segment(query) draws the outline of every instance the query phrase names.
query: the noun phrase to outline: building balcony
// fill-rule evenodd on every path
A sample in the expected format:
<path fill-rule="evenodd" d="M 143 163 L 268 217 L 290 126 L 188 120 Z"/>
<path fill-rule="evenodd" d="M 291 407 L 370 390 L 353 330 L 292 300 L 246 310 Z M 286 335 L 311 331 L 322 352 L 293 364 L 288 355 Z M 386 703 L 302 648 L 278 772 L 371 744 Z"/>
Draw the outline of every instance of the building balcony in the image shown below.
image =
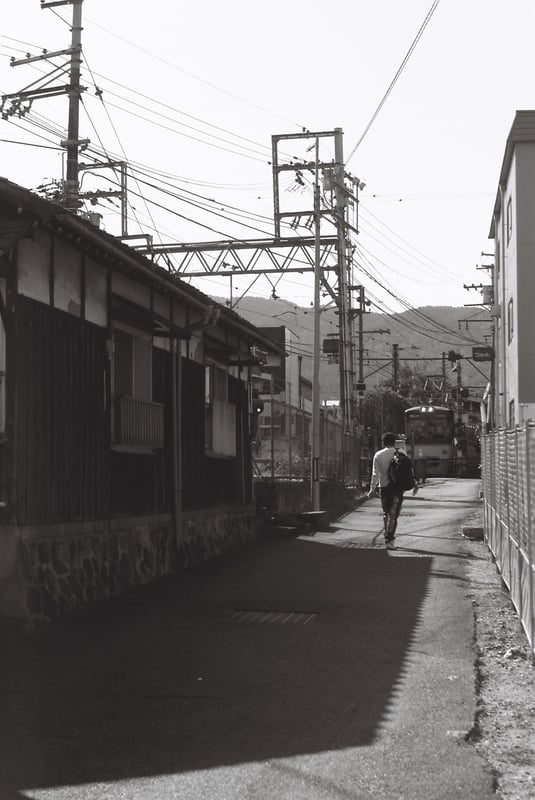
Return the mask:
<path fill-rule="evenodd" d="M 124 396 L 115 399 L 115 411 L 113 443 L 126 448 L 139 449 L 159 449 L 164 447 L 164 405 L 158 403 Z"/>

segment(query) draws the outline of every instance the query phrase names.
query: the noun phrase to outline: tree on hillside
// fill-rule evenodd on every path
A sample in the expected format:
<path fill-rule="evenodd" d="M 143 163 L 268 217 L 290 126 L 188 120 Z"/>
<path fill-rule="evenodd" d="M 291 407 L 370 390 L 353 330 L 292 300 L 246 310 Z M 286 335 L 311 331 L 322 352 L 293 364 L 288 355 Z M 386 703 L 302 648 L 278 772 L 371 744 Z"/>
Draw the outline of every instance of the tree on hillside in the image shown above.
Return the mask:
<path fill-rule="evenodd" d="M 434 402 L 437 403 L 443 402 L 443 393 L 440 388 L 441 383 L 441 379 L 436 378 L 431 381 L 429 373 L 420 368 L 414 368 L 401 364 L 399 370 L 399 385 L 398 390 L 400 395 L 408 400 L 408 406 Z"/>
<path fill-rule="evenodd" d="M 369 432 L 371 437 L 378 442 L 385 431 L 400 433 L 404 432 L 404 411 L 409 405 L 408 400 L 387 386 L 383 386 L 366 393 L 363 402 L 363 418 L 362 423 Z"/>

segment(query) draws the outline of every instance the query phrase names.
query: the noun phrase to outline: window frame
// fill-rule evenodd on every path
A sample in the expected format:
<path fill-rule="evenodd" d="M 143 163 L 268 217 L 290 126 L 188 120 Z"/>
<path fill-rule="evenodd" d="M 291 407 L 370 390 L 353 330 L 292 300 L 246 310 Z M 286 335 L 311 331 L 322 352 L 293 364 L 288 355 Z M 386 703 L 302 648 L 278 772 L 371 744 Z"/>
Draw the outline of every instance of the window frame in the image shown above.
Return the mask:
<path fill-rule="evenodd" d="M 513 224 L 512 201 L 512 196 L 509 196 L 507 203 L 506 210 L 506 226 L 507 244 L 509 244 L 512 234 Z"/>
<path fill-rule="evenodd" d="M 113 352 L 112 387 L 112 395 L 114 399 L 118 399 L 117 388 L 117 361 L 116 332 L 131 338 L 130 386 L 130 395 L 124 392 L 120 394 L 136 399 L 152 402 L 153 354 L 152 356 L 153 340 L 152 335 L 121 323 L 114 323 L 112 334 L 114 343 Z M 142 351 L 140 342 L 145 348 L 145 365 L 147 369 L 147 373 L 142 382 L 137 379 L 137 374 L 140 370 Z M 144 384 L 144 391 L 140 391 L 140 386 Z"/>
<path fill-rule="evenodd" d="M 229 402 L 229 371 L 214 361 L 207 361 L 204 366 L 205 435 L 204 440 L 204 447 L 206 455 L 217 458 L 234 458 L 237 454 L 236 427 L 236 406 Z"/>

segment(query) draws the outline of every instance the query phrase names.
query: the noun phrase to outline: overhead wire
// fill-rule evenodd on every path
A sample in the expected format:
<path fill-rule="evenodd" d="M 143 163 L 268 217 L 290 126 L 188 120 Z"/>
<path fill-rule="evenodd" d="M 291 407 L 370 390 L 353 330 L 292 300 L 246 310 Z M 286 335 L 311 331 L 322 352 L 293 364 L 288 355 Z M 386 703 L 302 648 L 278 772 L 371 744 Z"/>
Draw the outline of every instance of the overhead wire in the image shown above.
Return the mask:
<path fill-rule="evenodd" d="M 128 39 L 90 19 L 86 18 L 86 22 L 104 31 L 110 35 L 126 43 L 130 46 L 182 73 L 209 86 L 238 101 L 286 122 L 303 130 L 307 127 L 306 125 L 290 120 L 285 117 L 237 95 L 203 78 L 144 48 L 136 44 Z"/>
<path fill-rule="evenodd" d="M 185 215 L 179 215 L 177 216 L 182 216 L 182 218 L 187 219 L 195 224 L 201 224 L 201 226 L 213 231 L 213 232 L 219 232 L 209 226 L 202 225 L 202 223 L 200 223 L 196 220 L 193 220 L 184 216 Z M 223 218 L 227 218 L 223 215 L 217 214 L 217 212 L 214 212 L 211 208 L 206 206 L 199 205 L 196 207 L 198 207 L 209 212 L 210 213 L 216 213 L 218 216 L 222 216 Z M 156 231 L 156 226 L 153 220 L 152 219 L 153 225 L 153 227 Z M 430 14 L 431 16 L 434 10 L 434 9 L 434 7 L 428 16 L 430 19 Z M 205 121 L 201 120 L 202 124 L 206 124 L 210 125 L 210 123 L 205 123 Z M 139 190 L 139 196 L 143 197 L 143 196 L 140 189 Z M 177 111 L 177 113 L 183 113 L 176 109 L 172 109 L 175 111 Z M 424 24 L 421 29 L 422 33 L 425 26 Z M 104 147 L 102 145 L 102 141 L 101 143 L 102 149 L 106 152 Z M 157 189 L 155 188 L 159 188 L 154 185 L 152 185 L 152 188 Z M 96 88 L 96 84 L 92 75 L 94 85 L 95 85 Z M 209 198 L 204 198 L 207 202 L 211 202 L 207 199 Z M 141 93 L 137 93 L 137 92 L 135 93 L 145 97 L 144 95 L 141 95 Z M 437 3 L 434 4 L 435 8 L 437 4 L 438 4 L 438 0 L 437 1 Z M 244 214 L 247 213 L 243 210 L 242 210 Z M 163 106 L 166 104 L 159 104 Z M 213 135 L 211 134 L 206 134 L 211 136 Z M 244 137 L 239 137 L 244 139 L 246 138 Z M 135 104 L 138 105 L 139 107 L 143 107 L 141 106 L 139 106 L 139 104 Z M 119 96 L 120 98 L 120 95 L 116 95 L 114 96 Z M 124 109 L 120 109 L 124 111 L 126 110 Z M 143 183 L 145 183 L 146 182 L 140 181 Z M 205 143 L 208 144 L 212 144 L 210 143 Z M 156 202 L 155 205 L 158 205 Z M 249 227 L 253 227 L 251 226 L 246 226 Z M 133 44 L 131 43 L 129 42 L 129 44 Z M 122 88 L 126 88 L 128 87 L 124 87 Z M 134 90 L 130 90 L 128 91 L 132 91 Z M 112 93 L 110 94 L 114 94 L 116 93 Z M 109 117 L 109 113 L 108 111 L 108 115 Z M 163 191 L 165 190 L 161 190 L 159 191 Z M 231 221 L 235 221 L 237 220 L 233 220 Z M 256 229 L 259 230 L 260 232 L 260 230 L 261 229 Z M 416 38 L 415 43 L 417 40 Z M 113 104 L 109 104 L 112 105 L 113 107 Z M 263 232 L 265 231 L 261 231 L 262 233 Z M 372 255 L 371 252 L 370 255 Z M 281 278 L 277 279 L 280 280 L 280 279 Z M 118 37 L 121 38 L 123 37 Z M 127 41 L 129 40 L 124 40 Z M 122 84 L 117 84 L 120 85 Z M 216 127 L 218 126 L 213 126 Z M 185 191 L 187 190 L 182 190 Z M 236 210 L 238 209 L 233 209 Z M 384 288 L 386 287 L 381 287 Z M 427 24 L 426 22 L 425 24 Z M 140 49 L 142 49 L 141 47 Z M 152 55 L 151 53 L 150 55 Z M 393 84 L 391 85 L 393 86 Z M 217 86 L 216 88 L 218 88 Z M 157 100 L 156 102 L 158 102 Z M 169 108 L 171 108 L 170 106 Z M 129 113 L 128 111 L 127 113 Z M 196 119 L 198 119 L 197 117 Z M 233 133 L 232 135 L 234 135 Z M 147 183 L 149 185 L 148 183 L 147 181 Z M 182 197 L 181 199 L 183 199 Z M 193 205 L 195 205 L 194 203 Z M 168 210 L 167 208 L 166 210 Z M 239 211 L 238 213 L 240 213 Z M 261 216 L 260 214 L 259 216 Z M 386 100 L 386 97 L 385 98 Z M 139 186 L 138 187 L 139 189 Z M 278 281 L 277 282 L 278 284 Z M 397 300 L 397 297 L 396 298 Z"/>
<path fill-rule="evenodd" d="M 116 139 L 122 152 L 124 160 L 128 161 L 124 147 L 116 127 L 107 108 L 107 106 L 103 99 L 102 95 L 100 95 L 100 100 L 104 109 L 109 123 L 114 133 Z M 146 209 L 150 219 L 155 228 L 156 225 L 146 201 L 142 196 L 142 198 Z M 95 89 L 97 89 L 96 83 L 94 80 L 92 72 L 87 60 L 85 56 L 85 61 Z M 130 206 L 134 218 L 136 218 L 136 213 L 134 208 Z M 105 153 L 106 153 L 105 147 L 103 148 Z"/>
<path fill-rule="evenodd" d="M 363 207 L 361 203 L 359 206 L 359 215 L 364 209 L 364 217 L 370 216 L 402 242 L 410 247 L 416 255 L 397 244 L 395 240 L 381 233 L 381 230 L 368 221 L 366 224 L 389 242 L 398 250 L 409 258 L 398 255 L 399 258 L 413 265 L 417 262 L 421 265 L 419 269 L 427 267 L 435 272 L 441 272 L 443 280 L 452 283 L 456 283 L 452 277 L 451 272 L 432 259 L 428 258 L 409 242 L 398 234 L 365 206 Z M 370 237 L 381 244 L 381 241 L 370 235 Z M 388 249 L 396 255 L 396 251 L 386 247 L 384 248 Z"/>
<path fill-rule="evenodd" d="M 432 328 L 418 328 L 419 332 L 437 341 L 445 343 L 443 339 L 438 339 L 432 335 L 433 329 L 438 333 L 447 334 L 464 342 L 474 344 L 478 343 L 474 339 L 463 336 L 457 332 L 443 325 L 419 310 L 414 308 L 411 304 L 399 295 L 399 293 L 388 287 L 360 263 L 359 267 L 367 276 L 389 295 L 403 306 L 408 311 L 419 320 L 424 321 L 432 326 Z M 412 322 L 410 325 L 411 329 L 417 328 L 416 323 Z"/>
<path fill-rule="evenodd" d="M 424 31 L 432 17 L 440 1 L 441 0 L 434 0 L 412 43 L 395 75 L 359 139 L 346 160 L 346 164 L 348 163 L 366 136 L 380 112 L 406 66 Z"/>
<path fill-rule="evenodd" d="M 165 103 L 116 81 L 99 73 L 94 73 L 99 77 L 135 95 L 148 100 L 155 105 L 172 111 L 216 130 L 222 132 L 266 150 L 270 153 L 269 147 L 242 135 L 229 130 L 196 116 L 183 111 L 167 103 Z M 106 89 L 106 94 L 110 94 L 135 105 L 148 111 L 152 111 L 152 109 L 137 103 L 133 103 L 133 101 L 118 94 Z M 166 119 L 171 119 L 165 115 L 156 113 Z"/>
<path fill-rule="evenodd" d="M 408 310 L 410 310 L 415 314 L 433 325 L 443 328 L 445 327 L 436 322 L 420 310 L 415 308 L 411 303 L 400 295 L 398 291 L 388 286 L 385 280 L 381 280 L 376 276 L 369 272 L 369 276 L 385 291 L 389 294 Z M 370 260 L 366 258 L 365 252 L 374 257 L 366 247 L 355 241 L 354 244 L 355 250 L 360 253 L 361 258 L 368 263 L 369 267 L 373 270 L 373 266 Z M 450 334 L 459 335 L 447 328 L 445 330 Z M 375 259 L 382 263 L 380 259 Z"/>

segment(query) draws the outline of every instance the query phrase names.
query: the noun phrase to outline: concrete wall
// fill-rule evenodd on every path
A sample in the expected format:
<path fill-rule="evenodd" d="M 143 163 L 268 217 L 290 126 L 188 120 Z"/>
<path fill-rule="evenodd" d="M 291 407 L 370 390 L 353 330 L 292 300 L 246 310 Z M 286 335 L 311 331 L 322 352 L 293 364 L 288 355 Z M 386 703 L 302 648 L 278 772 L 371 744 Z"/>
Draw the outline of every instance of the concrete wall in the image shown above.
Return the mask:
<path fill-rule="evenodd" d="M 310 485 L 308 481 L 290 480 L 272 481 L 268 479 L 255 480 L 254 488 L 256 507 L 279 513 L 300 513 L 310 510 L 311 505 L 310 496 Z M 329 515 L 334 515 L 345 509 L 351 501 L 347 491 L 341 483 L 336 481 L 325 481 L 320 484 L 320 500 L 321 510 L 327 511 Z"/>
<path fill-rule="evenodd" d="M 110 530 L 106 521 L 76 525 L 55 525 L 30 528 L 4 528 L 0 537 L 0 616 L 11 620 L 44 621 L 55 620 L 72 609 L 123 592 L 131 587 L 151 582 L 166 574 L 178 574 L 184 569 L 221 554 L 254 539 L 257 533 L 254 508 L 245 508 L 238 513 L 228 509 L 187 513 L 181 521 L 182 536 L 175 538 L 170 516 L 112 520 Z"/>

